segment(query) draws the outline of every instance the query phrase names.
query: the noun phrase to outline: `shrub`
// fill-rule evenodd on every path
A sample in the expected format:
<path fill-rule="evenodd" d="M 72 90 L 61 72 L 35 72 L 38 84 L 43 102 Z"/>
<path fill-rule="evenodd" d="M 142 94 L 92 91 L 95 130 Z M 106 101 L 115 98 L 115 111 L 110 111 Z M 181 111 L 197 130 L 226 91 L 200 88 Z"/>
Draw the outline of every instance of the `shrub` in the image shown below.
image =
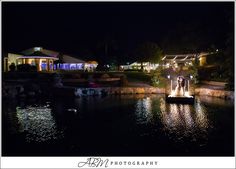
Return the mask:
<path fill-rule="evenodd" d="M 27 64 L 22 64 L 17 66 L 17 71 L 22 72 L 36 72 L 37 70 L 36 66 L 31 65 Z"/>
<path fill-rule="evenodd" d="M 15 71 L 16 67 L 14 63 L 11 63 L 11 66 L 10 64 L 9 68 L 11 72 L 14 71 Z"/>
<path fill-rule="evenodd" d="M 102 74 L 100 78 L 109 78 L 111 77 L 107 74 Z"/>
<path fill-rule="evenodd" d="M 158 78 L 159 77 L 154 74 L 151 79 L 151 82 L 152 86 L 157 87 L 159 85 L 160 81 L 160 79 Z"/>
<path fill-rule="evenodd" d="M 124 75 L 120 77 L 120 82 L 121 86 L 127 86 L 128 85 L 128 81 L 126 75 Z"/>
<path fill-rule="evenodd" d="M 169 71 L 165 72 L 164 71 L 164 70 L 160 68 L 158 69 L 156 69 L 152 75 L 151 80 L 151 85 L 155 87 L 165 87 L 166 83 L 166 78 L 164 78 L 168 72 Z"/>
<path fill-rule="evenodd" d="M 107 67 L 107 66 L 102 64 L 98 64 L 97 68 L 96 66 L 96 71 L 109 71 L 109 67 Z"/>
<path fill-rule="evenodd" d="M 80 74 L 74 74 L 74 78 L 78 79 L 82 77 L 81 76 Z"/>

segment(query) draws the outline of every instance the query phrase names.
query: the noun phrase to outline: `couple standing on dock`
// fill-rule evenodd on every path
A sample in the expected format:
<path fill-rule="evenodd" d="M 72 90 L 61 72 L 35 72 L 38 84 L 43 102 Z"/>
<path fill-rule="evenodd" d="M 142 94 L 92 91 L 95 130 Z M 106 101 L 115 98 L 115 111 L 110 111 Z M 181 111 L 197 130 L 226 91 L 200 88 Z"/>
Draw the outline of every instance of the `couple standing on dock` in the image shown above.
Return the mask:
<path fill-rule="evenodd" d="M 177 85 L 175 90 L 175 94 L 178 96 L 185 96 L 185 91 L 186 81 L 184 77 L 182 76 L 178 76 L 177 79 Z"/>

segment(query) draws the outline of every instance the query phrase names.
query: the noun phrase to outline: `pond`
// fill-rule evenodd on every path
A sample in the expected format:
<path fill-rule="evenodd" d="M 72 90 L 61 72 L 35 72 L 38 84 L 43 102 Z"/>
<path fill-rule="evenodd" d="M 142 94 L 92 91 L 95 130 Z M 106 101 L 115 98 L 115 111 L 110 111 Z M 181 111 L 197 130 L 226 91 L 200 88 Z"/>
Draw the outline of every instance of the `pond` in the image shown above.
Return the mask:
<path fill-rule="evenodd" d="M 164 95 L 122 95 L 120 96 L 69 98 L 46 99 L 36 100 L 15 100 L 3 101 L 2 117 L 3 121 L 2 130 L 2 155 L 5 156 L 234 156 L 234 102 L 211 97 L 196 97 L 195 105 L 179 104 L 166 104 Z"/>

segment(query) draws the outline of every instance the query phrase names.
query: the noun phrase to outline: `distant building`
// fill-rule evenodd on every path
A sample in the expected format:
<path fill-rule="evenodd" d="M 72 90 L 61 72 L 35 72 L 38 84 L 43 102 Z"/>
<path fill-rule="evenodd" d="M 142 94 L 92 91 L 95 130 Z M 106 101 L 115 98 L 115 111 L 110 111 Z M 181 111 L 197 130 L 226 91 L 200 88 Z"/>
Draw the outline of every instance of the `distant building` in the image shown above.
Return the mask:
<path fill-rule="evenodd" d="M 154 70 L 160 66 L 164 67 L 165 68 L 173 67 L 176 68 L 179 66 L 183 66 L 183 68 L 186 68 L 192 65 L 195 60 L 198 59 L 199 66 L 205 66 L 207 63 L 207 56 L 213 54 L 213 53 L 202 52 L 198 54 L 179 54 L 165 55 L 158 64 L 154 64 L 149 62 L 143 62 L 143 70 L 150 72 L 150 70 Z M 121 69 L 126 70 L 141 70 L 141 63 L 139 62 L 133 62 L 133 63 L 125 65 L 121 65 Z"/>
<path fill-rule="evenodd" d="M 122 70 L 141 70 L 141 69 L 143 65 L 143 70 L 148 71 L 146 72 L 150 72 L 150 70 L 156 70 L 154 69 L 158 68 L 159 64 L 155 64 L 150 62 L 143 62 L 141 65 L 141 62 L 133 62 L 133 63 L 125 65 L 122 65 L 120 66 Z"/>
<path fill-rule="evenodd" d="M 51 50 L 44 49 L 41 47 L 35 47 L 22 51 L 21 54 L 8 53 L 6 57 L 4 57 L 4 72 L 10 71 L 9 70 L 9 66 L 12 64 L 16 65 L 15 66 L 23 64 L 29 64 L 37 67 L 37 71 L 43 71 L 64 70 L 81 70 L 94 71 L 96 68 L 98 64 L 96 61 L 86 61 L 67 55 Z"/>

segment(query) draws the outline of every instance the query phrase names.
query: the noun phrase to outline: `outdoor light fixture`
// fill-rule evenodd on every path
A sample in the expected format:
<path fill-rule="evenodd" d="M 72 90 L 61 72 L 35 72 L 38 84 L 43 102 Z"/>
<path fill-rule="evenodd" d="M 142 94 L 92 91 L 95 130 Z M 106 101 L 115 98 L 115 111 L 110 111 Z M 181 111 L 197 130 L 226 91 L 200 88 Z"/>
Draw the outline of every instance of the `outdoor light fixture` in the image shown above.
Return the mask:
<path fill-rule="evenodd" d="M 194 76 L 190 75 L 190 79 L 194 78 L 192 77 Z"/>
<path fill-rule="evenodd" d="M 167 78 L 170 79 L 170 75 L 168 75 Z"/>
<path fill-rule="evenodd" d="M 42 48 L 40 47 L 34 47 L 34 51 L 41 51 Z"/>

